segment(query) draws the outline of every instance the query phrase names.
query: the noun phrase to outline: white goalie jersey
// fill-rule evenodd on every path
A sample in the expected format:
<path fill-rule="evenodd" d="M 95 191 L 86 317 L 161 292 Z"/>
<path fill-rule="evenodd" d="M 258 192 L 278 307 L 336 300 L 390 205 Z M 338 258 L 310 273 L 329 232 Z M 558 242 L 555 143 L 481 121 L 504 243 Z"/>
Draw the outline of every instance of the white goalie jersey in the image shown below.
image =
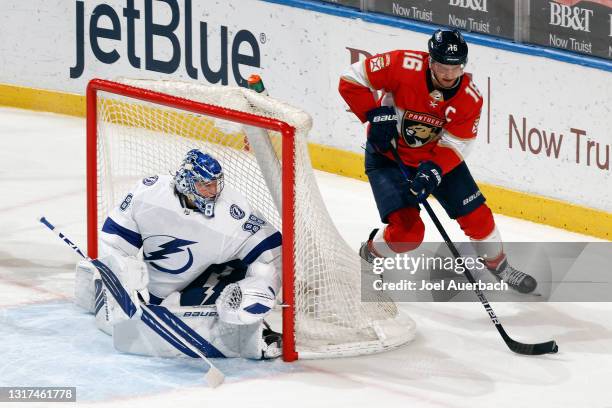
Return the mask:
<path fill-rule="evenodd" d="M 252 208 L 245 197 L 227 184 L 214 205 L 214 216 L 208 217 L 196 210 L 184 208 L 174 189 L 172 176 L 154 176 L 143 179 L 108 216 L 101 230 L 100 256 L 136 256 L 142 248 L 142 256 L 147 268 L 149 282 L 147 288 L 151 295 L 163 299 L 172 293 L 183 289 L 211 265 L 240 260 L 249 265 L 256 261 L 260 263 L 273 264 L 278 272 L 280 268 L 281 234 Z M 278 273 L 271 285 L 276 294 L 281 284 Z"/>

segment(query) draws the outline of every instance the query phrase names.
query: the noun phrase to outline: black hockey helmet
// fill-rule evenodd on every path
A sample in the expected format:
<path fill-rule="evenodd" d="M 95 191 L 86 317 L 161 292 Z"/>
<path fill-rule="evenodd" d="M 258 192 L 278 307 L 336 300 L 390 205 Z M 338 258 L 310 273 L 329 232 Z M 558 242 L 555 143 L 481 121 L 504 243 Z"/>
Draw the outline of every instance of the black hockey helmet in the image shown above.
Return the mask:
<path fill-rule="evenodd" d="M 441 64 L 454 65 L 467 64 L 468 48 L 467 44 L 458 30 L 441 30 L 439 29 L 433 34 L 428 43 L 429 54 L 433 60 Z"/>

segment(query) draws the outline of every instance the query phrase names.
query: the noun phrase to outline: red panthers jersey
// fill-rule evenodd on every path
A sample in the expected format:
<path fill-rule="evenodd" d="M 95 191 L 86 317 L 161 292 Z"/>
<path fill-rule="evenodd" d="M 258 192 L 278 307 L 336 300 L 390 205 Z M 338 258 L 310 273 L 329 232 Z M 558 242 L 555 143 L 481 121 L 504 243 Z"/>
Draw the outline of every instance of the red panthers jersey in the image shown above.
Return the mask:
<path fill-rule="evenodd" d="M 339 88 L 340 93 L 351 109 L 362 122 L 366 122 L 366 112 L 381 105 L 393 106 L 398 116 L 398 151 L 402 159 L 408 165 L 417 167 L 420 162 L 431 160 L 442 168 L 443 173 L 447 173 L 461 162 L 469 144 L 476 136 L 482 105 L 482 96 L 472 81 L 471 75 L 466 73 L 460 79 L 459 84 L 451 89 L 438 90 L 434 88 L 429 65 L 429 56 L 427 52 L 404 50 L 398 50 L 382 54 L 376 55 L 354 64 L 341 77 Z M 373 91 L 382 91 L 382 96 L 377 100 Z"/>

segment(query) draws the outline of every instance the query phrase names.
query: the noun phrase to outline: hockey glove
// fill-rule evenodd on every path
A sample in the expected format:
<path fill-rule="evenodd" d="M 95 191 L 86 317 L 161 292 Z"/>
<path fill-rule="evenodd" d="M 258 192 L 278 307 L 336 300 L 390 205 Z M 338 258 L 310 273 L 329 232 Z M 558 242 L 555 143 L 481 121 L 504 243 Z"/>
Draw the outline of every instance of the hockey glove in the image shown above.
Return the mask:
<path fill-rule="evenodd" d="M 438 165 L 431 161 L 426 161 L 420 163 L 417 169 L 417 173 L 411 183 L 410 190 L 417 198 L 419 202 L 425 201 L 430 194 L 439 186 L 442 180 L 442 170 Z"/>
<path fill-rule="evenodd" d="M 272 310 L 276 303 L 274 291 L 265 280 L 255 277 L 247 277 L 235 283 L 232 283 L 226 286 L 221 293 L 215 303 L 220 320 L 227 323 L 241 325 L 253 324 L 259 322 Z"/>
<path fill-rule="evenodd" d="M 384 153 L 390 150 L 392 146 L 391 143 L 398 135 L 397 126 L 397 116 L 393 107 L 387 106 L 381 106 L 371 110 L 366 113 L 366 117 L 370 124 L 368 135 L 368 140 L 379 153 Z"/>

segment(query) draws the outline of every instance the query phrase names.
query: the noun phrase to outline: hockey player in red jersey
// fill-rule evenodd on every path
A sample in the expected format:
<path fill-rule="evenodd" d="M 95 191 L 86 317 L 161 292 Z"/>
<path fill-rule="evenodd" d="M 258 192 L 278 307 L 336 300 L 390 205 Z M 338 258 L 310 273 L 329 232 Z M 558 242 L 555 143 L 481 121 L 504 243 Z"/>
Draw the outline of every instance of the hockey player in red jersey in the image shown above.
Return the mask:
<path fill-rule="evenodd" d="M 472 242 L 488 269 L 499 279 L 521 293 L 532 293 L 538 284 L 534 278 L 514 268 L 508 263 L 492 213 L 464 161 L 476 137 L 483 100 L 470 74 L 464 72 L 469 47 L 458 30 L 437 30 L 428 42 L 429 52 L 406 50 L 398 50 L 376 55 L 351 65 L 340 79 L 339 92 L 357 117 L 363 122 L 368 122 L 365 164 L 367 174 L 382 221 L 387 227 L 373 230 L 368 240 L 360 250 L 361 257 L 370 262 L 376 257 L 391 257 L 414 249 L 420 245 L 424 236 L 424 225 L 419 213 L 419 202 L 433 194 L 451 218 L 455 219 Z M 411 181 L 405 179 L 390 150 L 395 142 L 401 159 L 415 175 Z M 373 91 L 382 91 L 382 97 L 377 99 Z"/>

